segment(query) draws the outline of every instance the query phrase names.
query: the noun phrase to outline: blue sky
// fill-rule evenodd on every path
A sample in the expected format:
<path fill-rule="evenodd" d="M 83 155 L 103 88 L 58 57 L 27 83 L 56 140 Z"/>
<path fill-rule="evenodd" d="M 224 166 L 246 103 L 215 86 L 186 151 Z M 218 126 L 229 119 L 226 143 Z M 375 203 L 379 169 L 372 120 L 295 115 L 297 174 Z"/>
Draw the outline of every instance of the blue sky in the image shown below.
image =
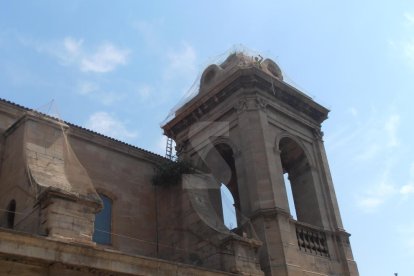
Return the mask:
<path fill-rule="evenodd" d="M 50 112 L 56 112 L 65 120 L 97 131 L 143 148 L 163 154 L 165 145 L 159 126 L 171 110 L 183 97 L 206 65 L 239 43 L 275 60 L 282 69 L 285 79 L 331 110 L 329 118 L 323 125 L 325 144 L 345 227 L 352 234 L 351 242 L 361 275 L 414 275 L 410 264 L 414 256 L 414 141 L 414 107 L 414 2 L 408 1 L 171 1 L 2 1 L 0 3 L 0 97 L 31 108 L 48 111 L 48 104 L 54 99 L 54 106 Z"/>

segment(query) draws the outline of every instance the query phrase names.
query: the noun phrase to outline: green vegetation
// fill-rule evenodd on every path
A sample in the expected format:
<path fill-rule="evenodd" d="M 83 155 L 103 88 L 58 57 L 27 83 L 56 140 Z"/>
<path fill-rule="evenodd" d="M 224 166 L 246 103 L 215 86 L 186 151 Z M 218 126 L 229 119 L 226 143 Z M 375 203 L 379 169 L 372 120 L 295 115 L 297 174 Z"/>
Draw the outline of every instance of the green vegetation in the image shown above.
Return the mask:
<path fill-rule="evenodd" d="M 177 185 L 181 182 L 181 178 L 183 174 L 188 174 L 195 173 L 195 169 L 191 162 L 186 160 L 179 160 L 175 161 L 166 161 L 156 165 L 155 169 L 155 173 L 152 179 L 152 183 L 156 186 L 167 187 Z"/>

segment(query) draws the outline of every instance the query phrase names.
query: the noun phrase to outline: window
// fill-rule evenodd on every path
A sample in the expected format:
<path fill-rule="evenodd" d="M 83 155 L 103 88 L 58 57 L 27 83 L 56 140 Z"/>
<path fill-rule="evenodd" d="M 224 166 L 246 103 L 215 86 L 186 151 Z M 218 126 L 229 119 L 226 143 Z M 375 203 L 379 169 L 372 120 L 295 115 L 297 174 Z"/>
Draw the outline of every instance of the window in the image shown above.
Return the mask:
<path fill-rule="evenodd" d="M 16 208 L 16 202 L 13 198 L 13 200 L 11 200 L 8 206 L 7 211 L 7 227 L 13 229 L 14 227 L 15 214 Z"/>
<path fill-rule="evenodd" d="M 103 203 L 103 208 L 100 212 L 96 214 L 95 219 L 94 228 L 93 241 L 99 244 L 111 244 L 111 230 L 112 208 L 112 200 L 108 197 L 102 194 L 99 194 Z"/>

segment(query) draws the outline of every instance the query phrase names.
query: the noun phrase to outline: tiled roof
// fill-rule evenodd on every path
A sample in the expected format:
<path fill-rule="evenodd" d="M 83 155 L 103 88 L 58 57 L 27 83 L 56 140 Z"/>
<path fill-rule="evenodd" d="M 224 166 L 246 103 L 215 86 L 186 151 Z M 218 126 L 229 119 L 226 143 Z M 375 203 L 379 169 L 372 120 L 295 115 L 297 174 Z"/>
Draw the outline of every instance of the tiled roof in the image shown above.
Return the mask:
<path fill-rule="evenodd" d="M 91 133 L 99 136 L 116 143 L 124 145 L 131 148 L 135 150 L 138 150 L 148 154 L 153 155 L 153 157 L 159 158 L 166 159 L 166 158 L 160 155 L 150 151 L 144 149 L 127 143 L 108 136 L 102 134 L 75 124 L 69 122 L 63 121 L 63 122 L 71 127 L 77 128 L 83 131 Z M 2 102 L 12 106 L 20 109 L 23 111 L 29 111 L 34 112 L 41 115 L 54 120 L 59 119 L 54 117 L 35 110 L 29 108 L 4 99 L 0 98 L 0 102 Z"/>

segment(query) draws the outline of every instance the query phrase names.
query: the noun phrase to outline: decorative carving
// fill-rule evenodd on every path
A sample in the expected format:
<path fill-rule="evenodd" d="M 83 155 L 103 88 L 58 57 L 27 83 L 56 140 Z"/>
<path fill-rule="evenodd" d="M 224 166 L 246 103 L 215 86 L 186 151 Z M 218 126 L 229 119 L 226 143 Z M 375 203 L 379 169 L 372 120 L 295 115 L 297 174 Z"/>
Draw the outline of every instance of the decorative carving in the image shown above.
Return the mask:
<path fill-rule="evenodd" d="M 268 104 L 267 101 L 259 97 L 258 97 L 254 100 L 256 100 L 256 108 L 262 110 L 266 111 L 266 108 Z"/>
<path fill-rule="evenodd" d="M 248 110 L 248 103 L 246 99 L 240 99 L 235 105 L 235 109 L 236 109 L 238 113 Z"/>
<path fill-rule="evenodd" d="M 312 129 L 312 131 L 316 139 L 321 140 L 322 140 L 324 135 L 323 131 L 320 130 L 322 129 L 316 128 L 318 129 L 313 128 L 315 129 Z"/>
<path fill-rule="evenodd" d="M 280 68 L 273 60 L 269 59 L 265 59 L 261 64 L 261 66 L 262 70 L 263 70 L 275 77 L 281 80 L 283 80 L 283 78 L 282 73 Z"/>
<path fill-rule="evenodd" d="M 248 110 L 262 110 L 266 111 L 266 108 L 268 104 L 267 101 L 259 97 L 254 97 L 256 98 L 252 98 L 246 99 L 247 98 L 241 99 L 236 103 L 235 108 L 239 113 Z"/>

